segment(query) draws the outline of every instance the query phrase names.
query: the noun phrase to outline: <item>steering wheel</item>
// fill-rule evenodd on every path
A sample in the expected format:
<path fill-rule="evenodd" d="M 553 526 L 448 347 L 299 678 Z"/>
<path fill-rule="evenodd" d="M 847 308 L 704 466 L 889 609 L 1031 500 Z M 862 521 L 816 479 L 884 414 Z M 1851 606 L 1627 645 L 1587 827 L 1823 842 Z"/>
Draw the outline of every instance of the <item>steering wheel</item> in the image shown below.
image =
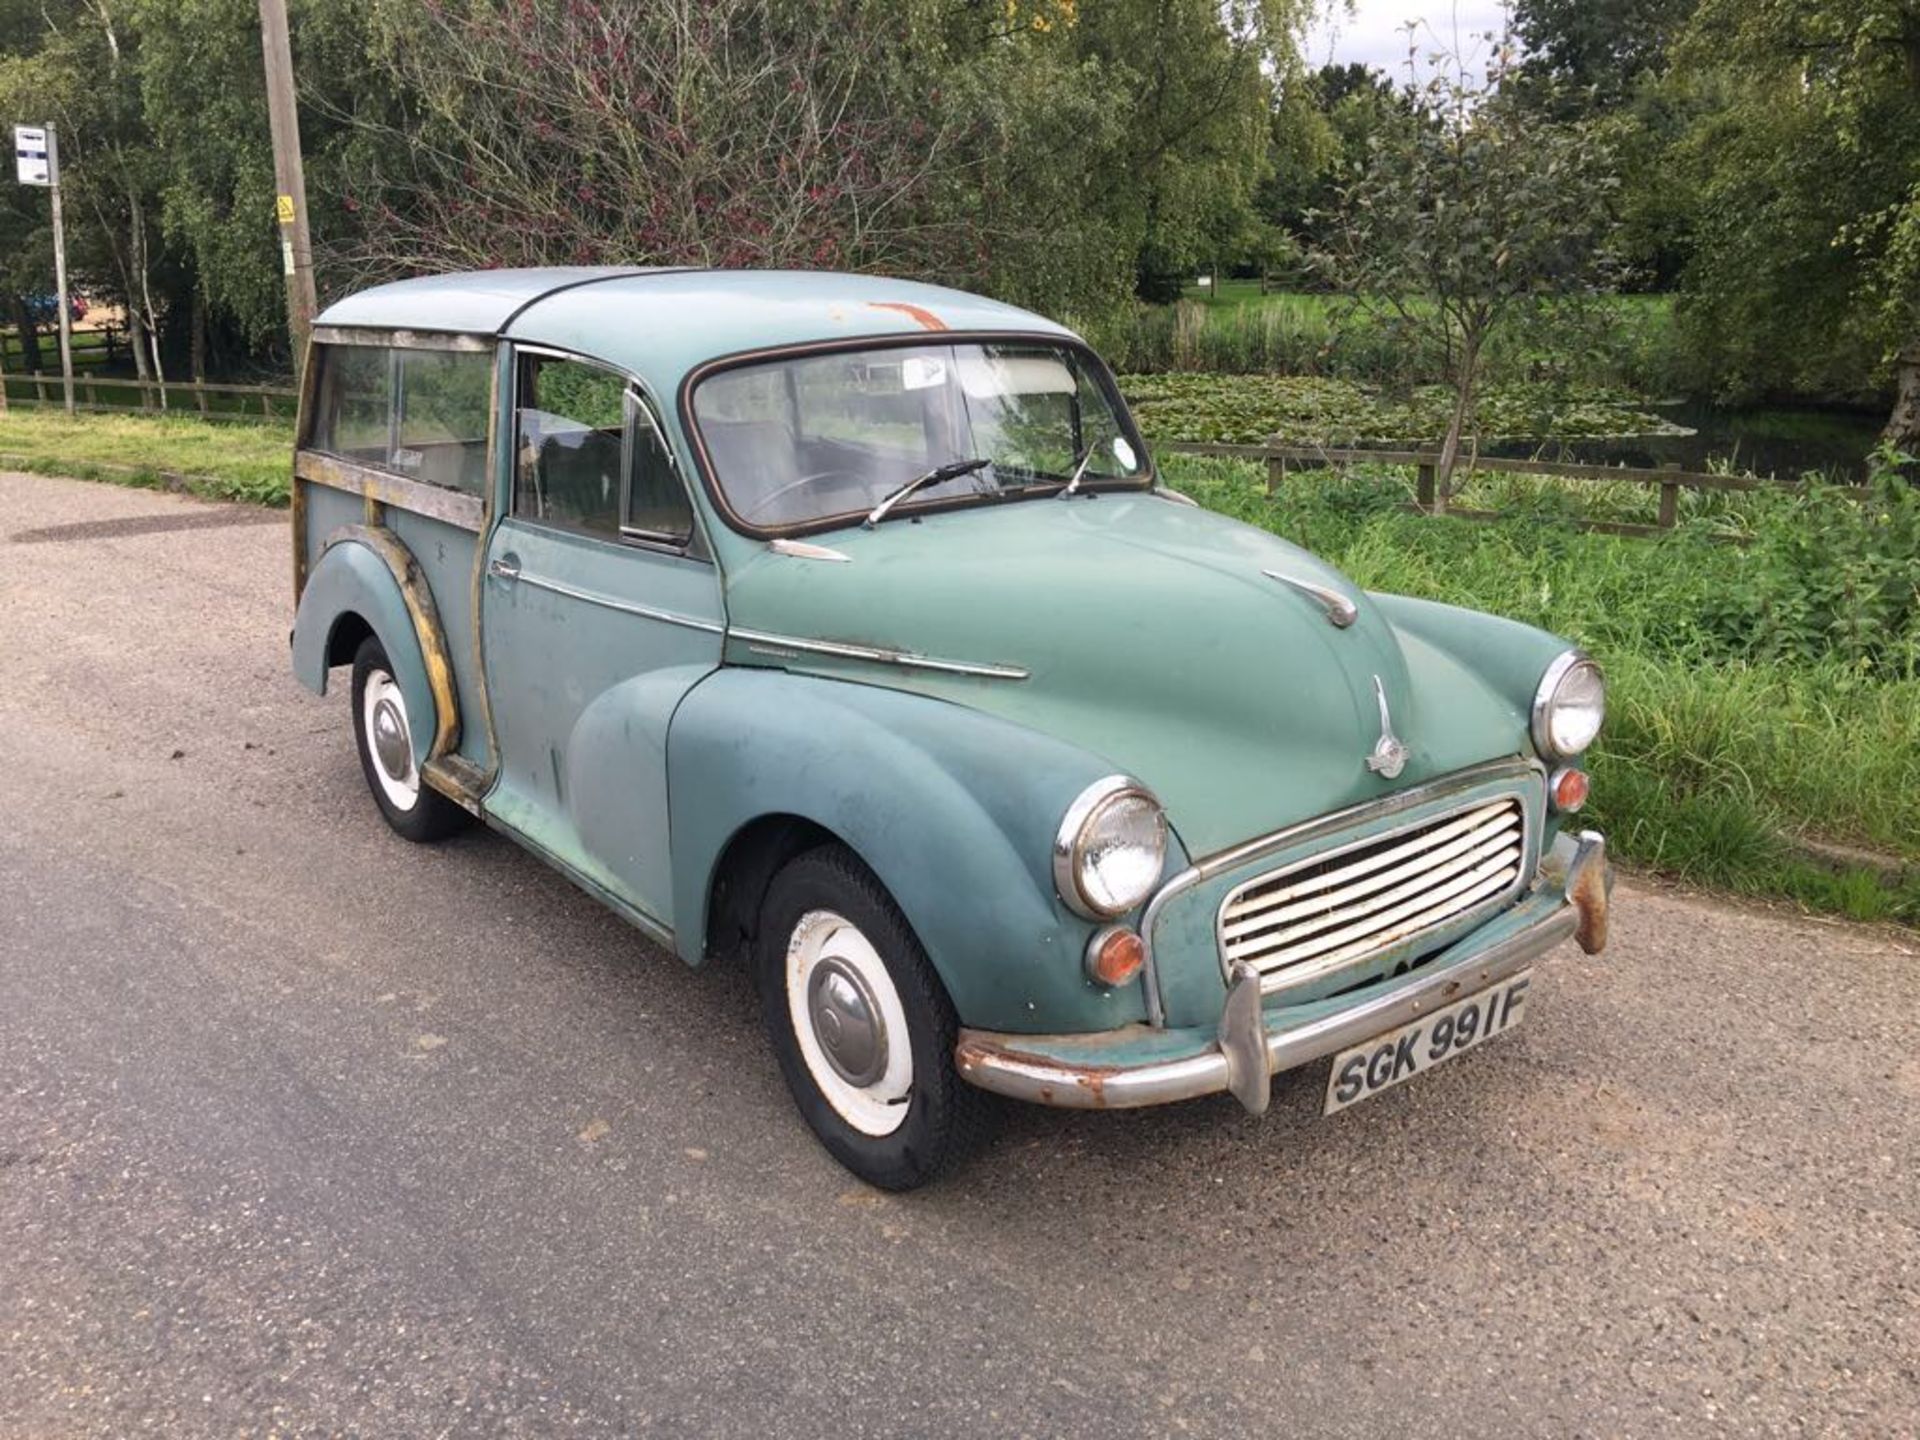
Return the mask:
<path fill-rule="evenodd" d="M 787 483 L 760 499 L 744 514 L 744 518 L 752 518 L 772 508 L 776 502 L 789 493 L 807 486 L 823 483 L 831 480 L 846 479 L 864 485 L 865 477 L 858 471 L 842 467 L 812 472 Z"/>

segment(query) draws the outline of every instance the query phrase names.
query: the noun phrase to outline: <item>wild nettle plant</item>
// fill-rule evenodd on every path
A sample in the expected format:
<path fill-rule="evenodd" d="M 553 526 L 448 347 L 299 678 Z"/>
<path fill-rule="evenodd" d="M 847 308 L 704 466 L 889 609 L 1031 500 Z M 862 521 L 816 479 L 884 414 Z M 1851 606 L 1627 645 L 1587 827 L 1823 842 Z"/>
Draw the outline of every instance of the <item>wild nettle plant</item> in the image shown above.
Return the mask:
<path fill-rule="evenodd" d="M 1811 662 L 1831 658 L 1889 678 L 1920 673 L 1920 490 L 1905 478 L 1915 459 L 1885 446 L 1872 457 L 1866 491 L 1856 498 L 1813 478 L 1801 492 L 1764 503 L 1753 519 L 1755 538 L 1726 588 L 1710 602 L 1704 622 L 1725 650 L 1743 657 Z"/>

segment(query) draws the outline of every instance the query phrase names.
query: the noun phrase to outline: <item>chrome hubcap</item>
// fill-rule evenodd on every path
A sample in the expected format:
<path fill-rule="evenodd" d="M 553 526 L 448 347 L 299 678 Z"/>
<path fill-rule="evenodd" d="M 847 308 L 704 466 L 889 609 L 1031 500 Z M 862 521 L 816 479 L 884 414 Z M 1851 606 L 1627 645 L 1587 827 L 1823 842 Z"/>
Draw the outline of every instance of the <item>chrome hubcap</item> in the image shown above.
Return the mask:
<path fill-rule="evenodd" d="M 420 778 L 413 754 L 410 727 L 404 695 L 389 672 L 372 668 L 365 677 L 361 714 L 370 778 L 392 806 L 402 812 L 410 811 L 419 800 Z"/>
<path fill-rule="evenodd" d="M 814 969 L 808 981 L 808 1011 L 816 1037 L 829 1064 L 848 1083 L 861 1088 L 874 1084 L 886 1070 L 887 1040 L 879 1004 L 858 972 L 838 958 L 825 958 Z"/>
<path fill-rule="evenodd" d="M 373 707 L 372 727 L 375 756 L 382 769 L 396 782 L 407 778 L 411 763 L 411 747 L 404 720 L 390 697 L 382 696 Z"/>
<path fill-rule="evenodd" d="M 791 1031 L 809 1078 L 827 1104 L 856 1132 L 875 1137 L 893 1134 L 907 1121 L 914 1081 L 912 1045 L 905 1007 L 883 959 L 860 929 L 835 911 L 820 909 L 803 913 L 789 936 L 785 968 L 785 992 Z"/>

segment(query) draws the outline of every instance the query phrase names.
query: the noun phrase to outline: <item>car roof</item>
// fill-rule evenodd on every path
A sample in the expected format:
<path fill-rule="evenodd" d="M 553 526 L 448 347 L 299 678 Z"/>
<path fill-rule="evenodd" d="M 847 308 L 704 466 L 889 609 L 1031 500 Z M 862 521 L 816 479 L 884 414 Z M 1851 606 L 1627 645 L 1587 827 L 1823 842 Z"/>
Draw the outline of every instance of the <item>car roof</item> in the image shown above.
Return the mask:
<path fill-rule="evenodd" d="M 841 272 L 592 267 L 463 272 L 392 282 L 344 298 L 318 316 L 318 325 L 499 335 L 601 358 L 668 388 L 703 361 L 740 352 L 855 338 L 961 331 L 1012 332 L 1070 336 L 1070 331 L 1034 313 L 958 290 L 912 281 Z"/>

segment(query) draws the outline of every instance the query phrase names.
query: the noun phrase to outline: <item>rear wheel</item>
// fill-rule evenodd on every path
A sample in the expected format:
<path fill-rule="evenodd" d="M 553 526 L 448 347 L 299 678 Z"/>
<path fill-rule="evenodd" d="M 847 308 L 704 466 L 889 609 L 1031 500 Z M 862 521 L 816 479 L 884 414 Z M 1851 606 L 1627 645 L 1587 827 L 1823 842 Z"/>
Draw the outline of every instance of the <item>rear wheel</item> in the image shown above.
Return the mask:
<path fill-rule="evenodd" d="M 423 843 L 442 839 L 466 827 L 472 818 L 451 800 L 423 785 L 415 754 L 412 725 L 404 697 L 380 639 L 370 635 L 360 644 L 353 661 L 351 690 L 356 744 L 368 786 L 386 822 L 407 840 Z"/>
<path fill-rule="evenodd" d="M 775 876 L 763 904 L 755 957 L 764 1019 L 785 1078 L 801 1113 L 827 1150 L 856 1176 L 882 1189 L 907 1191 L 931 1180 L 976 1143 L 987 1127 L 989 1098 L 960 1079 L 951 1060 L 958 1025 L 950 1001 L 913 933 L 879 882 L 846 847 L 831 844 L 796 857 Z"/>

